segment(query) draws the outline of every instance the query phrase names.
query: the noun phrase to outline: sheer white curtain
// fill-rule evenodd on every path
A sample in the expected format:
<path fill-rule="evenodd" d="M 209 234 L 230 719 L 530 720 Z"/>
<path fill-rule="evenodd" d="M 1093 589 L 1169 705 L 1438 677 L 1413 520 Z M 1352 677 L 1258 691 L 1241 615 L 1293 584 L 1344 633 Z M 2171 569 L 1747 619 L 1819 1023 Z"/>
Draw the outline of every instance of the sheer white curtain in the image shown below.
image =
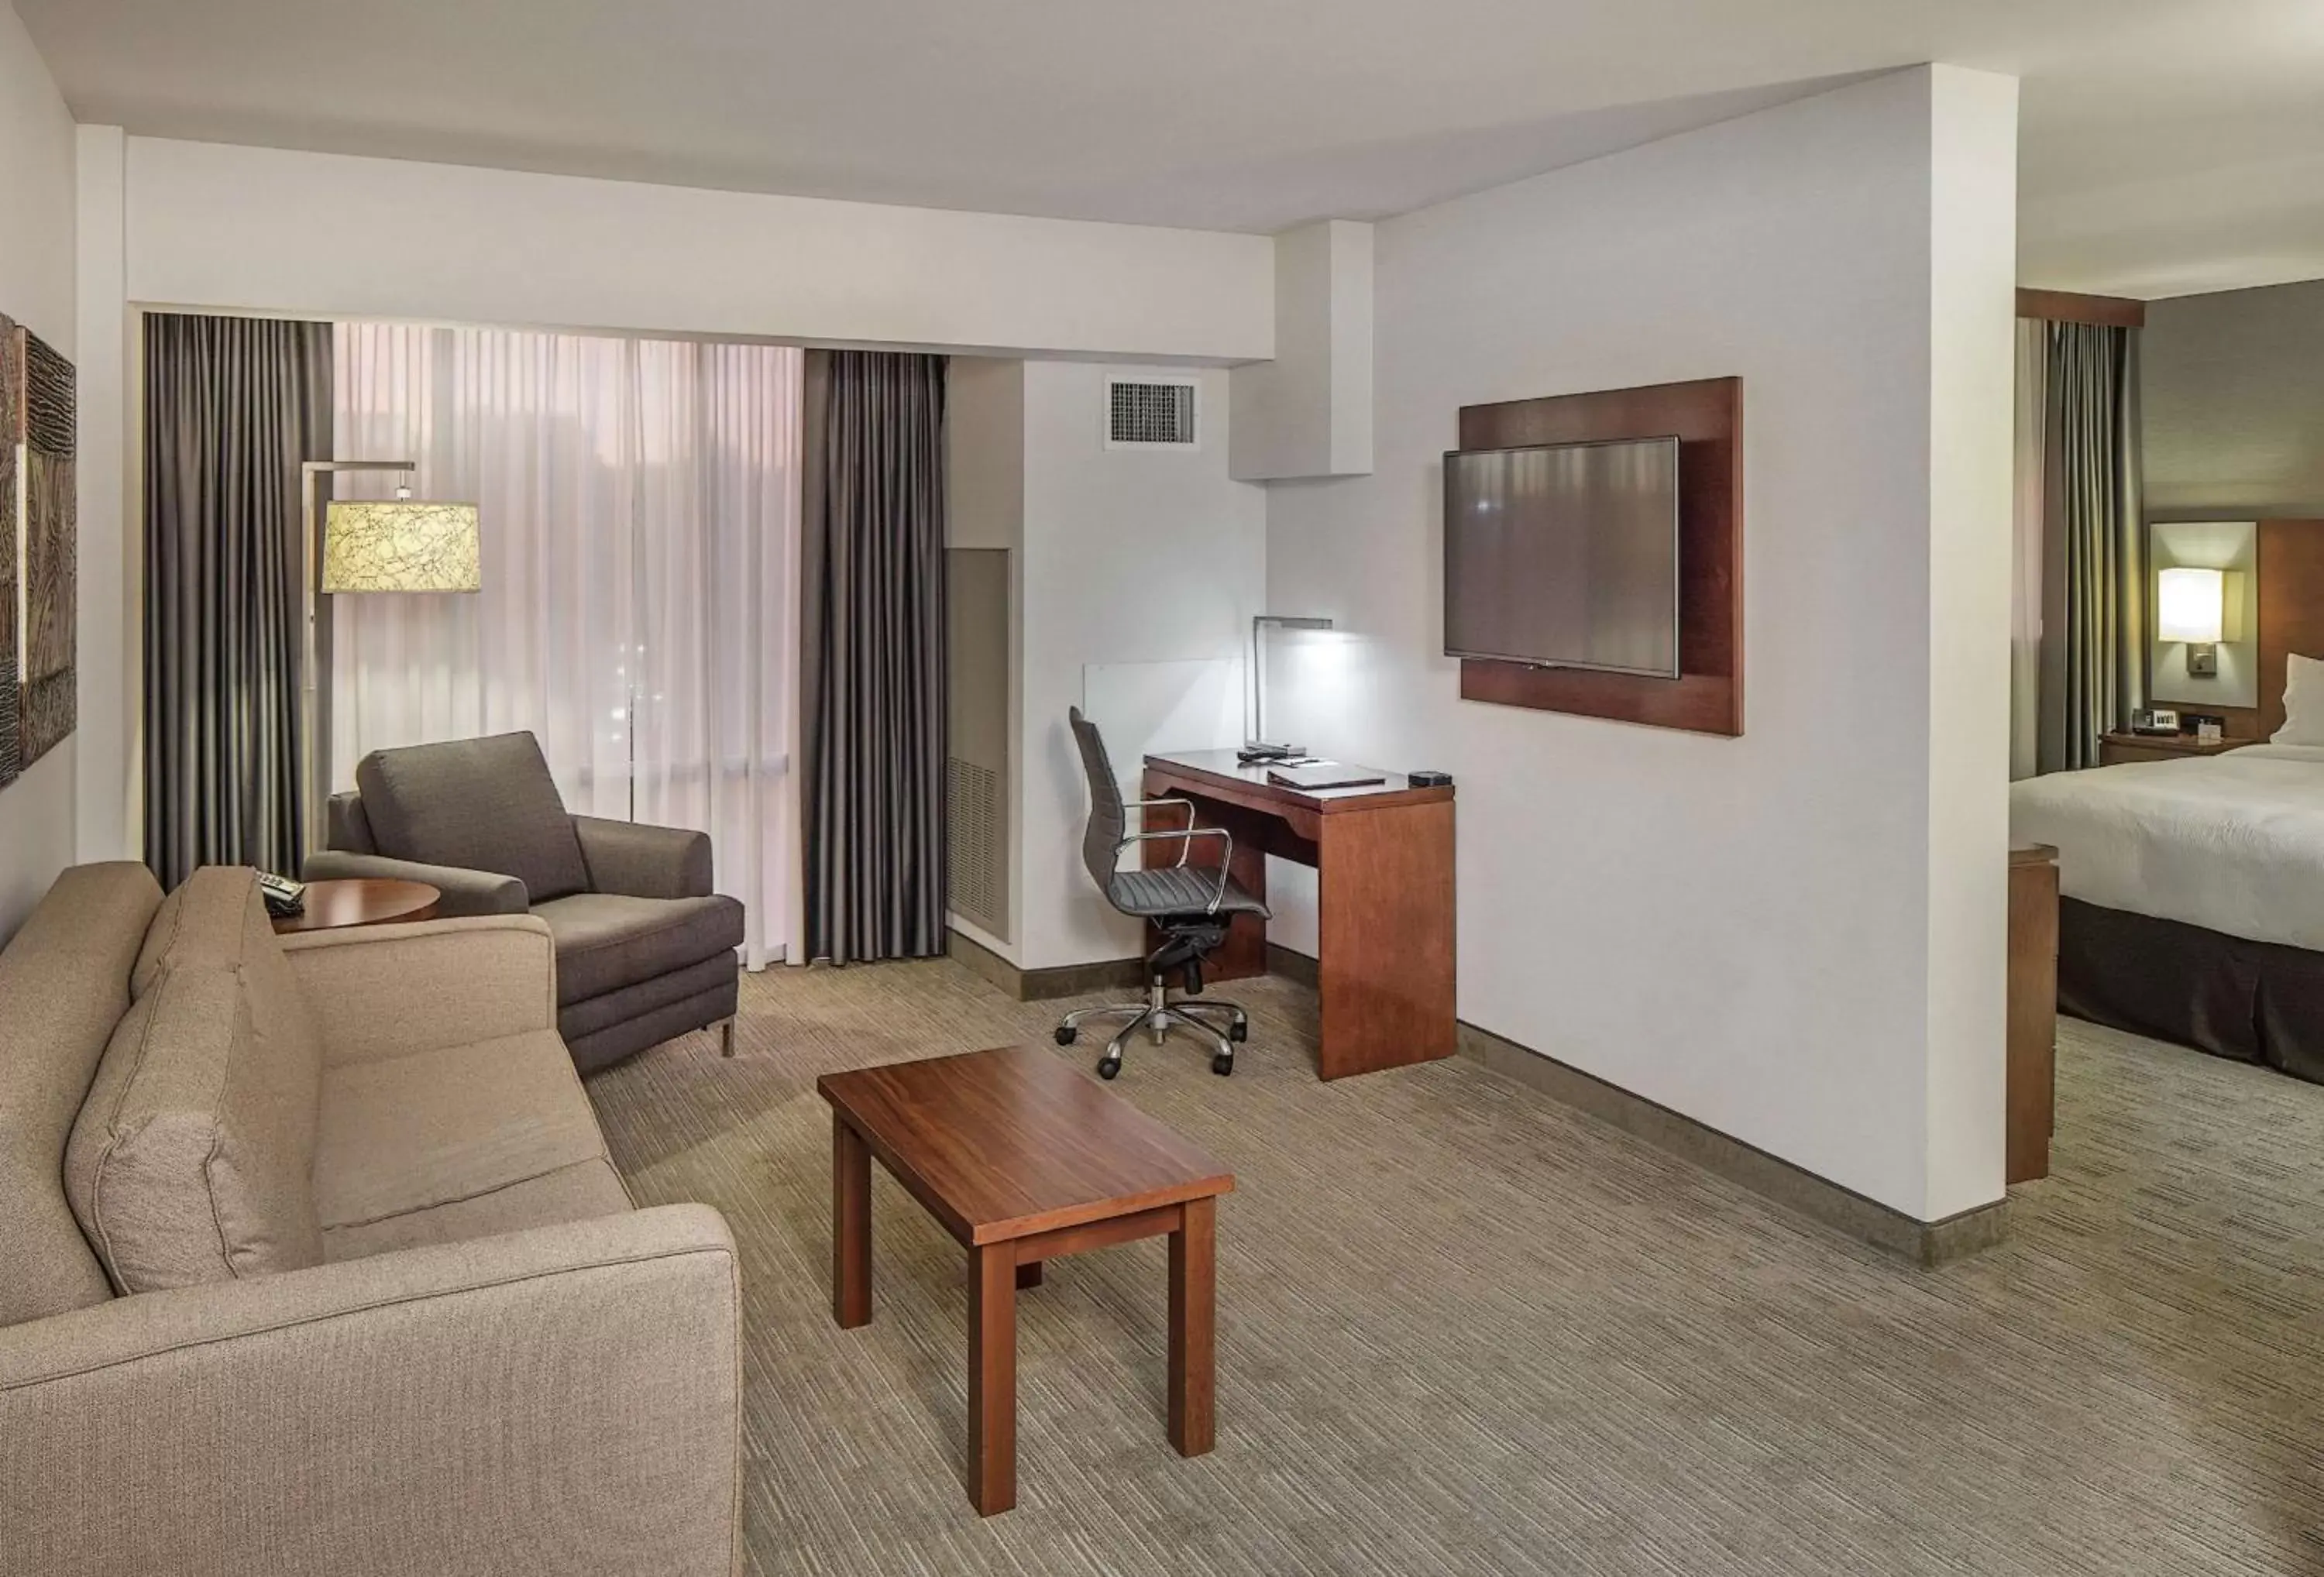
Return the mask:
<path fill-rule="evenodd" d="M 346 595 L 333 599 L 331 768 L 336 787 L 352 787 L 355 762 L 373 749 L 528 728 L 539 737 L 568 807 L 577 813 L 707 830 L 715 843 L 717 887 L 745 903 L 750 968 L 782 955 L 798 834 L 788 752 L 795 713 L 802 353 L 795 349 L 389 324 L 345 324 L 335 329 L 335 446 L 342 457 L 417 460 L 416 495 L 480 505 L 483 591 L 474 595 Z M 393 475 L 341 475 L 338 497 L 392 496 Z"/>

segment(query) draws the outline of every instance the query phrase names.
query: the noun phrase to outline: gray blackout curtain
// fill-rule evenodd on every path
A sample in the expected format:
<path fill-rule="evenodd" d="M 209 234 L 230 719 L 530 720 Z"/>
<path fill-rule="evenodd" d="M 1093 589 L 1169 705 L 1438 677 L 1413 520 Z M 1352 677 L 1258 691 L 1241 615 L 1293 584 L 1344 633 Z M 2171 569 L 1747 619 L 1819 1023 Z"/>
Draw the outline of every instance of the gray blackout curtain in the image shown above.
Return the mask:
<path fill-rule="evenodd" d="M 303 844 L 298 811 L 301 462 L 331 456 L 331 329 L 320 323 L 153 314 L 145 318 L 144 717 L 146 862 L 172 887 L 201 863 L 246 863 L 295 874 Z"/>
<path fill-rule="evenodd" d="M 807 365 L 805 495 L 802 521 L 802 750 L 805 957 L 842 963 L 938 954 L 945 950 L 946 855 L 945 358 L 908 354 L 813 352 Z"/>
<path fill-rule="evenodd" d="M 2047 352 L 2043 380 L 2046 499 L 2039 765 L 2043 772 L 2098 765 L 2100 733 L 2127 725 L 2129 711 L 2145 705 L 2146 557 L 2142 508 L 2136 330 L 2079 323 L 2047 323 Z"/>

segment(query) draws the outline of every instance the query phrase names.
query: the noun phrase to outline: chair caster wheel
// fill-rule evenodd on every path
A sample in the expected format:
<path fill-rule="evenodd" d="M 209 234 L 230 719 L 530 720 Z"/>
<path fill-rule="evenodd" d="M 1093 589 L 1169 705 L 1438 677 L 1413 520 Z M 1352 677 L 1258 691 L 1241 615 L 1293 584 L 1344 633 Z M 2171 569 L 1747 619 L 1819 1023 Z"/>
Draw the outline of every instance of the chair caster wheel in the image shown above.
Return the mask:
<path fill-rule="evenodd" d="M 1249 1037 L 1249 1026 L 1247 1021 L 1236 1020 L 1230 1026 L 1229 1039 L 1239 1044 L 1247 1041 Z"/>
<path fill-rule="evenodd" d="M 1107 1056 L 1101 1059 L 1096 1065 L 1096 1072 L 1102 1079 L 1111 1080 L 1118 1074 L 1120 1067 L 1120 1059 L 1117 1056 Z"/>
<path fill-rule="evenodd" d="M 1061 1025 L 1055 1029 L 1054 1034 L 1056 1041 L 1059 1046 L 1069 1046 L 1074 1044 L 1077 1038 L 1077 1028 L 1068 1025 Z"/>
<path fill-rule="evenodd" d="M 1234 1066 L 1234 1060 L 1231 1053 L 1220 1053 L 1214 1055 L 1211 1063 L 1211 1069 L 1214 1074 L 1224 1076 L 1231 1074 Z"/>

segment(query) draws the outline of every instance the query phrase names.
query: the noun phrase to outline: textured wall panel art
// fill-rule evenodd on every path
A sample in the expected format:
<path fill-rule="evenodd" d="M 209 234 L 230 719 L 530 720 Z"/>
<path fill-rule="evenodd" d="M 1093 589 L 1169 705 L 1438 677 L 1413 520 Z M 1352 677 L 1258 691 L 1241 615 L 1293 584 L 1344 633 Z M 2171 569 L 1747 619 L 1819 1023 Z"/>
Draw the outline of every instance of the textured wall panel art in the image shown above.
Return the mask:
<path fill-rule="evenodd" d="M 11 512 L 4 614 L 0 614 L 0 651 L 6 652 L 5 678 L 0 680 L 0 782 L 5 782 L 63 741 L 76 727 L 76 555 L 75 378 L 72 364 L 21 326 L 0 318 L 0 427 L 7 452 L 0 472 L 0 496 Z"/>

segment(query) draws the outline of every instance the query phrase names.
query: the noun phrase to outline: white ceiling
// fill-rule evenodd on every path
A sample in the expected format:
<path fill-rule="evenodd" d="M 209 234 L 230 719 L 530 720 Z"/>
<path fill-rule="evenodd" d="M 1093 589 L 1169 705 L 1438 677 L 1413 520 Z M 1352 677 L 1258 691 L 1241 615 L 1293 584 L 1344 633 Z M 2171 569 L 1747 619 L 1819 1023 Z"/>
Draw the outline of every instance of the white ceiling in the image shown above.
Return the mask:
<path fill-rule="evenodd" d="M 2023 77 L 2022 280 L 2035 285 L 2153 297 L 2324 275 L 2324 5 L 2301 0 L 14 0 L 78 118 L 152 134 L 908 204 L 1268 232 L 1320 217 L 1375 217 L 1745 112 L 1865 73 L 1937 59 Z"/>

